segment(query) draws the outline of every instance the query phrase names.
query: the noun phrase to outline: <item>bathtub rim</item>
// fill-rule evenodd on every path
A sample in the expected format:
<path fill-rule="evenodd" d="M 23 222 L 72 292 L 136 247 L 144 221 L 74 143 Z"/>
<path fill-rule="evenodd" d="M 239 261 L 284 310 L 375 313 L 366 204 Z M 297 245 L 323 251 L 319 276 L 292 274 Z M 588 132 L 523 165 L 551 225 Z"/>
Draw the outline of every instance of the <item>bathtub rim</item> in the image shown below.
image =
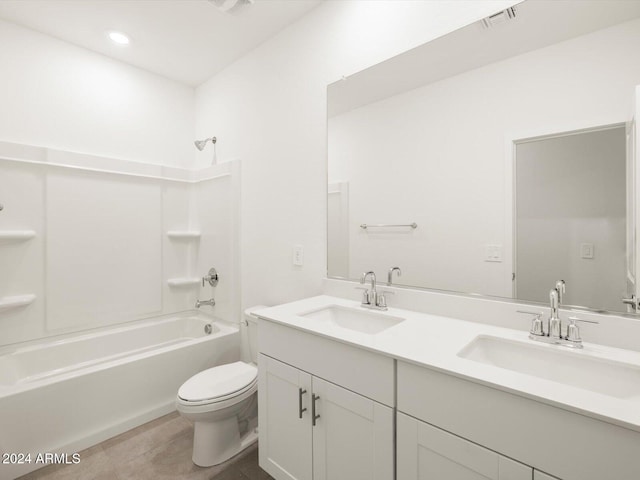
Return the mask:
<path fill-rule="evenodd" d="M 96 361 L 95 363 L 28 382 L 4 385 L 0 383 L 0 399 L 9 396 L 23 393 L 30 390 L 41 388 L 54 383 L 65 381 L 80 375 L 85 375 L 108 369 L 124 363 L 133 362 L 152 356 L 161 354 L 189 346 L 212 341 L 230 335 L 240 335 L 239 325 L 224 321 L 209 315 L 196 311 L 196 319 L 215 324 L 218 328 L 217 332 L 199 337 L 186 339 L 182 342 L 174 343 L 145 351 L 122 356 L 103 361 Z M 102 333 L 114 331 L 122 332 L 131 329 L 143 328 L 160 320 L 167 321 L 174 319 L 193 318 L 193 311 L 187 311 L 182 315 L 170 314 L 127 323 L 126 325 L 120 324 L 116 327 L 104 328 L 95 331 L 72 335 L 66 335 L 64 339 L 57 339 L 53 343 L 49 339 L 36 342 L 28 342 L 32 345 L 23 345 L 19 348 L 15 348 L 10 351 L 0 351 L 0 356 L 45 348 L 49 345 L 56 345 L 63 344 L 71 339 L 75 341 Z"/>
<path fill-rule="evenodd" d="M 150 323 L 177 318 L 189 318 L 194 317 L 221 325 L 225 325 L 234 328 L 238 328 L 239 322 L 235 322 L 218 317 L 214 314 L 194 309 L 191 309 L 169 313 L 149 315 L 122 322 L 79 330 L 69 331 L 45 336 L 23 341 L 0 345 L 0 356 L 10 354 L 20 350 L 50 344 L 64 343 L 64 340 L 80 338 L 87 336 L 92 336 L 97 334 L 135 327 Z"/>

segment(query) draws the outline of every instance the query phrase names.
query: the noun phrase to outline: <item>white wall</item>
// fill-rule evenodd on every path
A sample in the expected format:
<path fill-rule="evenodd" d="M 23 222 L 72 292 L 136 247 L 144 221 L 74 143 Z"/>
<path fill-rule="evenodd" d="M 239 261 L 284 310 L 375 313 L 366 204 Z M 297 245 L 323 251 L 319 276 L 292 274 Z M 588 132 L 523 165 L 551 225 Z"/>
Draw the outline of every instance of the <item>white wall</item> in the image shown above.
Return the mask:
<path fill-rule="evenodd" d="M 625 179 L 626 141 L 625 126 L 618 128 L 539 140 L 518 144 L 516 150 L 516 212 L 517 252 L 516 257 L 517 295 L 520 299 L 544 302 L 548 301 L 549 291 L 558 279 L 564 279 L 568 288 L 562 303 L 616 311 L 624 310 L 621 300 L 626 294 L 626 214 Z M 580 247 L 584 242 L 594 245 L 593 258 L 583 258 Z"/>
<path fill-rule="evenodd" d="M 143 162 L 176 166 L 190 165 L 195 157 L 193 130 L 194 90 L 189 87 L 11 23 L 0 21 L 0 106 L 0 140 Z"/>
<path fill-rule="evenodd" d="M 326 133 L 326 87 L 332 82 L 516 3 L 512 1 L 423 1 L 391 1 L 352 1 L 326 2 L 198 88 L 196 92 L 196 137 L 207 137 L 214 131 L 218 139 L 218 158 L 237 157 L 242 159 L 242 270 L 243 306 L 279 303 L 319 293 L 322 279 L 326 274 Z M 305 266 L 292 266 L 292 247 L 296 243 L 305 247 Z"/>
<path fill-rule="evenodd" d="M 385 277 L 388 267 L 399 265 L 404 271 L 398 283 L 510 297 L 512 289 L 510 253 L 512 238 L 510 222 L 510 194 L 511 172 L 507 166 L 505 147 L 507 140 L 592 126 L 624 122 L 630 119 L 635 85 L 640 83 L 640 64 L 630 61 L 640 48 L 640 21 L 636 20 L 461 74 L 331 118 L 329 132 L 329 182 L 348 181 L 350 186 L 350 277 L 372 268 Z M 357 226 L 362 223 L 405 223 L 418 222 L 418 229 L 366 233 Z M 503 245 L 503 263 L 485 262 L 485 245 Z"/>

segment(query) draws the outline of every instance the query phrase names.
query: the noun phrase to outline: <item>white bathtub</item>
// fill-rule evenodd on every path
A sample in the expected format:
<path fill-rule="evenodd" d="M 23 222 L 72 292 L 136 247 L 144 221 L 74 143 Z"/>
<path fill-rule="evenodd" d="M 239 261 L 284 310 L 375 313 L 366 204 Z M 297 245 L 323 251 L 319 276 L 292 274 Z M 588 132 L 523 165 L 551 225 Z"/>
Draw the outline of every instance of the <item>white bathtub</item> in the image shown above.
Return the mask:
<path fill-rule="evenodd" d="M 11 479 L 45 465 L 33 463 L 38 453 L 74 453 L 174 410 L 175 396 L 179 387 L 187 378 L 204 369 L 238 360 L 240 356 L 240 339 L 237 327 L 196 312 L 188 312 L 178 315 L 159 317 L 99 331 L 45 341 L 21 347 L 0 349 L 0 453 L 31 454 L 31 464 L 0 464 L 0 479 Z M 213 320 L 213 332 L 206 335 L 205 326 Z"/>

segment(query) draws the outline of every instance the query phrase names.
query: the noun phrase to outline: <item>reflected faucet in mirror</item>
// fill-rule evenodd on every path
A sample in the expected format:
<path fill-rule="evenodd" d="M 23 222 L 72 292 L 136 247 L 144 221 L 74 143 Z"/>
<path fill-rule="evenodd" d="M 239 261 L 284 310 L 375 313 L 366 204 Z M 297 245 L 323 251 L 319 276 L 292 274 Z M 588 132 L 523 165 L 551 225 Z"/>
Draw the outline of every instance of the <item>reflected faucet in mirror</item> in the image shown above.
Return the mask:
<path fill-rule="evenodd" d="M 563 297 L 566 292 L 566 282 L 563 280 L 558 280 L 555 285 L 555 289 L 557 290 L 558 294 L 558 308 L 560 308 L 563 302 Z"/>
<path fill-rule="evenodd" d="M 391 286 L 392 285 L 393 277 L 393 273 L 397 271 L 397 275 L 400 276 L 402 275 L 401 269 L 398 267 L 393 267 L 389 269 L 388 274 L 387 285 Z"/>

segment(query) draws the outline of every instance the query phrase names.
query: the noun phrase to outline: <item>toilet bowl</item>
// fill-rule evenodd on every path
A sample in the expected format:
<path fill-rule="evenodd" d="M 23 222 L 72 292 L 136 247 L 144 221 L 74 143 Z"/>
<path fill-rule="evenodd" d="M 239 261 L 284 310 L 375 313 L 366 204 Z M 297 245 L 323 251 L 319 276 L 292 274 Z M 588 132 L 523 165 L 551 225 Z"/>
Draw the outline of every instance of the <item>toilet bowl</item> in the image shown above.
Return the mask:
<path fill-rule="evenodd" d="M 229 459 L 257 440 L 257 429 L 252 427 L 250 420 L 257 410 L 257 367 L 253 364 L 239 361 L 214 367 L 203 371 L 189 378 L 179 389 L 176 400 L 176 408 L 181 415 L 194 423 L 193 462 L 197 465 L 205 467 L 217 465 Z M 257 343 L 255 335 L 257 317 L 252 314 L 253 310 L 265 307 L 253 307 L 245 312 L 249 349 L 253 361 L 257 361 Z"/>
<path fill-rule="evenodd" d="M 182 416 L 194 422 L 194 439 L 192 460 L 197 465 L 205 467 L 220 464 L 233 456 L 257 440 L 257 433 L 249 431 L 241 438 L 240 425 L 255 408 L 257 397 L 257 367 L 243 362 L 235 362 L 209 369 L 194 375 L 179 388 L 176 404 L 177 410 Z"/>

